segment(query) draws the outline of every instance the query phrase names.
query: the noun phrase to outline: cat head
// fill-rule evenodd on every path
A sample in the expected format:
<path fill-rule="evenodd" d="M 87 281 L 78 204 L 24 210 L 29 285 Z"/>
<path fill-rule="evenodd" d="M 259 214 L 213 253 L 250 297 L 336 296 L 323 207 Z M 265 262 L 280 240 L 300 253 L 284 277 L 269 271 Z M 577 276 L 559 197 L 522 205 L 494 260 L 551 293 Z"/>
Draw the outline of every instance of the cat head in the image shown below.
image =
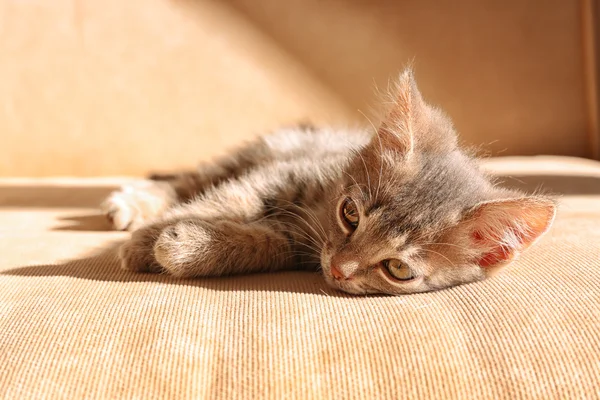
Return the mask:
<path fill-rule="evenodd" d="M 425 103 L 417 87 L 411 71 L 407 70 L 400 77 L 389 111 L 368 145 L 361 149 L 350 162 L 339 186 L 333 193 L 328 214 L 329 235 L 321 253 L 321 262 L 326 281 L 334 287 L 350 293 L 378 293 L 399 294 L 429 291 L 481 280 L 492 275 L 515 259 L 549 229 L 555 214 L 555 204 L 553 200 L 540 196 L 530 196 L 496 187 L 478 168 L 477 163 L 459 149 L 451 121 L 439 110 Z"/>

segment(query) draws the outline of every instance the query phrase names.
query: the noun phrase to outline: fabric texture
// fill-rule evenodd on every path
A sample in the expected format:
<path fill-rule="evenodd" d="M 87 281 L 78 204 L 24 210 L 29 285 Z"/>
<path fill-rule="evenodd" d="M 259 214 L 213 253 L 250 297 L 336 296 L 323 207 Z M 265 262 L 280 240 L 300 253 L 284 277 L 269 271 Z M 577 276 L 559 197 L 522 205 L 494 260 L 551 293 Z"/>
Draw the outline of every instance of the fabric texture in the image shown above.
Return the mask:
<path fill-rule="evenodd" d="M 542 399 L 599 398 L 600 363 L 600 163 L 580 159 L 538 157 L 489 160 L 486 166 L 500 175 L 511 174 L 506 183 L 531 189 L 542 187 L 561 193 L 561 205 L 553 229 L 517 262 L 494 279 L 437 292 L 405 296 L 349 296 L 328 288 L 318 273 L 292 272 L 207 279 L 179 280 L 162 275 L 140 274 L 120 271 L 114 249 L 129 233 L 113 232 L 94 207 L 124 179 L 0 179 L 0 399 L 57 398 L 273 399 L 478 398 Z"/>

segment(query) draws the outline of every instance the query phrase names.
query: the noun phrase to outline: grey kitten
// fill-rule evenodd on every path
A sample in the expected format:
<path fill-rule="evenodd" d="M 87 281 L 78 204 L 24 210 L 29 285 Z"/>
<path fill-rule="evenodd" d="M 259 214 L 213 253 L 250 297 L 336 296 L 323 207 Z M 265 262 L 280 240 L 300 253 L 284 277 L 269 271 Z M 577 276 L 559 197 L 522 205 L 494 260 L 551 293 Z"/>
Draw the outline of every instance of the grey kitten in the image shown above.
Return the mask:
<path fill-rule="evenodd" d="M 435 290 L 484 279 L 512 261 L 549 229 L 555 214 L 555 201 L 541 196 L 529 196 L 497 187 L 479 170 L 476 162 L 459 149 L 451 121 L 439 110 L 425 103 L 417 88 L 411 71 L 407 70 L 400 76 L 390 109 L 376 132 L 303 128 L 285 129 L 250 143 L 230 156 L 192 172 L 156 177 L 127 186 L 109 196 L 101 207 L 117 229 L 133 229 L 132 238 L 119 249 L 123 268 L 135 271 L 165 271 L 177 277 L 194 277 L 321 267 L 325 279 L 332 287 L 354 294 L 376 293 L 401 294 Z"/>

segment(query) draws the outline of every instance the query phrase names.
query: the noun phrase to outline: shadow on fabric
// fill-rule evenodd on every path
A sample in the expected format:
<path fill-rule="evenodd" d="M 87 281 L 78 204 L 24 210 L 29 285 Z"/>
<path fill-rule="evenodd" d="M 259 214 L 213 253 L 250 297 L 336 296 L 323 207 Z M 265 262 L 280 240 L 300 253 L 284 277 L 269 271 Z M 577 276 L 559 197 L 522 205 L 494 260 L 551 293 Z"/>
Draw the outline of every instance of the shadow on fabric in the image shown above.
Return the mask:
<path fill-rule="evenodd" d="M 36 265 L 26 266 L 3 271 L 0 275 L 27 276 L 65 276 L 89 280 L 120 282 L 154 282 L 158 283 L 200 287 L 221 291 L 259 291 L 308 293 L 327 296 L 344 297 L 353 297 L 330 288 L 325 282 L 320 273 L 304 271 L 288 271 L 273 273 L 190 279 L 179 279 L 165 274 L 137 273 L 124 270 L 120 268 L 117 252 L 121 242 L 115 242 L 107 248 L 87 257 L 73 260 L 58 264 Z"/>

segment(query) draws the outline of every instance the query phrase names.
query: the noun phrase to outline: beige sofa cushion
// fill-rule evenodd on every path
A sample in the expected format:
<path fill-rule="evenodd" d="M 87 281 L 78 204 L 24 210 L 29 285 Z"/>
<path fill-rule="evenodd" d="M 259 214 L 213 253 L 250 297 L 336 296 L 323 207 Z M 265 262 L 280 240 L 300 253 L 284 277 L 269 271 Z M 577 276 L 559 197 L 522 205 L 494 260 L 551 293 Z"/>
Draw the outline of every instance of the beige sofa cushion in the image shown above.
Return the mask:
<path fill-rule="evenodd" d="M 128 233 L 105 231 L 108 227 L 94 207 L 119 179 L 0 180 L 0 398 L 237 398 L 241 399 L 406 398 L 591 398 L 597 396 L 600 369 L 600 163 L 566 158 L 512 158 L 488 161 L 489 168 L 518 177 L 506 181 L 535 188 L 541 182 L 564 193 L 554 228 L 513 266 L 495 279 L 438 292 L 398 297 L 380 296 L 358 297 L 341 294 L 327 287 L 318 273 L 298 272 L 178 281 L 167 276 L 128 273 L 119 269 L 113 249 Z"/>

